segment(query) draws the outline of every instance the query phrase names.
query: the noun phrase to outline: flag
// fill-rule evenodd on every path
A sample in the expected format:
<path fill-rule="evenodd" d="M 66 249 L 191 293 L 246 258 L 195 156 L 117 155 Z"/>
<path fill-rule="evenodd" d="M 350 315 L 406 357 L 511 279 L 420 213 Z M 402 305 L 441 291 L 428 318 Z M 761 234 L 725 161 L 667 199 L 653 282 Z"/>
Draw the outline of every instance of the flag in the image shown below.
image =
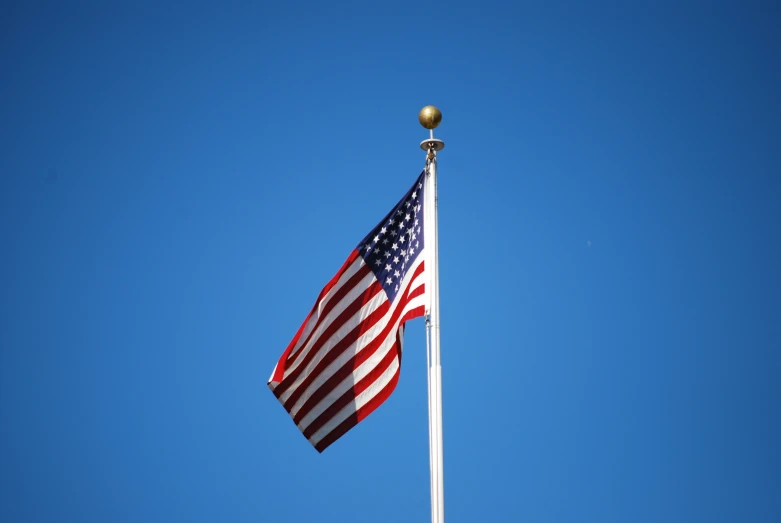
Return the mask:
<path fill-rule="evenodd" d="M 369 234 L 358 243 L 341 268 L 322 290 L 311 311 L 276 364 L 268 383 L 269 387 L 304 435 L 317 451 L 321 452 L 372 412 L 390 396 L 398 381 L 402 351 L 404 325 L 407 320 L 423 315 L 425 310 L 423 213 L 425 170 L 401 200 Z"/>

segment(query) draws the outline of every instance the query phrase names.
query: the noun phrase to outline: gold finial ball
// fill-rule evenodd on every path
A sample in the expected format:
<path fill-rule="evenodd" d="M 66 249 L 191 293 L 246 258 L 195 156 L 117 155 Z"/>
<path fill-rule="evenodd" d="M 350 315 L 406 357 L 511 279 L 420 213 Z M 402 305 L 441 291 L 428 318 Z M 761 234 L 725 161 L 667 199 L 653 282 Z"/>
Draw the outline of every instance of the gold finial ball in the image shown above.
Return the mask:
<path fill-rule="evenodd" d="M 422 126 L 427 129 L 434 129 L 441 123 L 442 117 L 442 113 L 436 106 L 428 105 L 421 109 L 419 113 L 419 121 Z"/>

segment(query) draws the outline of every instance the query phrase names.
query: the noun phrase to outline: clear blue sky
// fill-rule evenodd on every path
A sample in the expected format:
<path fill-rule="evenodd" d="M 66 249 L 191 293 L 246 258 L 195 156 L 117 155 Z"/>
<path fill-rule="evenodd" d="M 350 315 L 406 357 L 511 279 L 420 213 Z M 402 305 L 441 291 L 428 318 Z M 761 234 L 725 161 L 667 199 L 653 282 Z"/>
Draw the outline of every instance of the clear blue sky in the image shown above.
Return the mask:
<path fill-rule="evenodd" d="M 399 199 L 424 166 L 417 112 L 426 103 L 441 107 L 440 229 L 446 512 L 448 522 L 776 522 L 781 520 L 781 66 L 781 8 L 774 2 L 592 3 L 307 3 L 265 2 L 196 4 L 5 2 L 0 14 L 0 522 L 428 522 L 429 505 L 424 325 L 421 319 L 409 323 L 400 383 L 388 402 L 320 456 L 310 447 L 265 385 L 271 370 L 322 288 L 356 244 Z"/>

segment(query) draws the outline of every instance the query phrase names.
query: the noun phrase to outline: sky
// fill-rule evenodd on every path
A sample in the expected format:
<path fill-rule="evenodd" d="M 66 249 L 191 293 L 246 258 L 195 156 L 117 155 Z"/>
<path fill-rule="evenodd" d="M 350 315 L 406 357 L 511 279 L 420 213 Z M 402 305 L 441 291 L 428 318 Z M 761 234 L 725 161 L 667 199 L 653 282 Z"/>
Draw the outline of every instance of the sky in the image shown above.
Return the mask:
<path fill-rule="evenodd" d="M 275 364 L 324 286 L 360 240 L 404 194 L 424 167 L 418 110 L 434 103 L 444 115 L 436 134 L 447 146 L 439 155 L 439 232 L 446 518 L 448 522 L 776 522 L 781 520 L 781 247 L 781 7 L 776 2 L 451 2 L 447 3 L 143 2 L 3 2 L 0 12 L 0 522 L 389 522 L 430 520 L 424 320 L 408 322 L 400 381 L 389 401 L 320 455 L 307 442 L 265 385 Z"/>

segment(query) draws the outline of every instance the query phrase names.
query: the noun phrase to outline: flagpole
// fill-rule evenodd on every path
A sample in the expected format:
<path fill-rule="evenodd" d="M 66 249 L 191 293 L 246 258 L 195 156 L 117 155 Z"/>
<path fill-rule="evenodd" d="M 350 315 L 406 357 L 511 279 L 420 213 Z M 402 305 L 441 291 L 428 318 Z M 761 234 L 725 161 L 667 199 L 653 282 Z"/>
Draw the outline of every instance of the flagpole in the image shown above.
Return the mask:
<path fill-rule="evenodd" d="M 444 148 L 444 142 L 434 138 L 434 129 L 441 123 L 442 114 L 435 106 L 426 106 L 419 112 L 419 120 L 422 126 L 430 131 L 430 138 L 420 143 L 421 148 L 427 152 L 426 162 L 425 219 L 424 226 L 426 228 L 424 249 L 427 253 L 425 271 L 429 275 L 427 292 L 429 296 L 428 311 L 426 318 L 427 329 L 428 365 L 429 430 L 431 487 L 431 507 L 432 523 L 444 523 L 443 439 L 442 430 L 442 401 L 440 347 L 438 245 L 437 153 Z"/>

